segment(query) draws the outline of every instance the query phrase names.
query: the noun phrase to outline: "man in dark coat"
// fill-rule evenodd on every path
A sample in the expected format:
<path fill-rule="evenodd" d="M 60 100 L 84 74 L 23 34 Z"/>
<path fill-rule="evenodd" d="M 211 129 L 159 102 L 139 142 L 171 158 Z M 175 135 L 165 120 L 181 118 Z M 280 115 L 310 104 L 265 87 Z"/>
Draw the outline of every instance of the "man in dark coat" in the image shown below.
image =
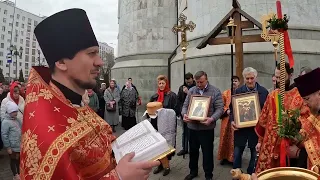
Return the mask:
<path fill-rule="evenodd" d="M 258 137 L 255 132 L 254 127 L 244 128 L 239 129 L 236 125 L 234 121 L 234 114 L 232 106 L 232 102 L 230 105 L 230 120 L 234 129 L 235 129 L 234 134 L 234 156 L 233 169 L 241 168 L 243 152 L 248 141 L 248 148 L 250 148 L 251 154 L 249 165 L 247 169 L 247 174 L 252 174 L 254 170 L 256 156 L 257 154 L 255 147 L 258 142 Z M 243 70 L 243 75 L 245 83 L 244 85 L 238 88 L 235 92 L 235 94 L 239 94 L 253 92 L 258 92 L 259 96 L 260 108 L 262 109 L 268 95 L 268 90 L 260 85 L 256 82 L 257 78 L 257 72 L 253 67 L 248 67 Z"/>
<path fill-rule="evenodd" d="M 182 108 L 188 92 L 190 88 L 194 87 L 196 85 L 194 80 L 193 78 L 193 74 L 189 73 L 185 74 L 185 83 L 179 87 L 178 96 L 178 105 L 181 113 Z M 187 123 L 183 122 L 183 126 L 182 143 L 182 148 L 183 148 L 179 153 L 178 151 L 177 156 L 179 156 L 184 155 L 188 153 L 188 147 L 189 133 L 187 125 Z"/>

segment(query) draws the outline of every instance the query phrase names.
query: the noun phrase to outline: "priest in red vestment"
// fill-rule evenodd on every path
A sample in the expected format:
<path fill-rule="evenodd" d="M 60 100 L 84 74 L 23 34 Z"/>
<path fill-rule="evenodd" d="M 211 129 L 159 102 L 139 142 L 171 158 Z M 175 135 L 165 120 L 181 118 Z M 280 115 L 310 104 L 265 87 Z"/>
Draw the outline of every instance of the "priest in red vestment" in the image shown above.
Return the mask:
<path fill-rule="evenodd" d="M 300 115 L 300 119 L 302 126 L 301 134 L 305 137 L 302 143 L 295 145 L 290 146 L 287 150 L 287 152 L 291 158 L 298 158 L 300 162 L 302 162 L 300 167 L 305 168 L 312 169 L 320 174 L 320 112 L 320 85 L 319 81 L 320 75 L 320 68 L 318 68 L 295 79 L 295 84 L 304 100 L 304 105 L 301 111 Z M 307 155 L 305 157 L 304 153 L 305 151 Z"/>
<path fill-rule="evenodd" d="M 231 89 L 225 90 L 222 94 L 223 99 L 224 103 L 224 113 L 221 118 L 220 138 L 217 159 L 220 160 L 220 164 L 223 165 L 226 163 L 228 164 L 232 164 L 233 162 L 234 148 L 234 133 L 229 118 L 230 112 L 229 107 L 232 99 L 232 95 L 234 91 L 238 88 L 240 84 L 240 80 L 238 76 L 234 76 L 232 77 L 233 83 L 233 88 L 231 93 Z"/>
<path fill-rule="evenodd" d="M 256 166 L 256 172 L 258 173 L 265 170 L 272 168 L 279 167 L 280 165 L 280 139 L 276 131 L 278 130 L 273 127 L 277 127 L 276 111 L 275 98 L 277 93 L 279 93 L 279 89 L 275 89 L 275 90 L 271 92 L 268 96 L 261 113 L 257 124 L 255 130 L 259 138 L 258 143 L 256 147 L 257 151 L 259 150 L 259 157 Z M 285 65 L 286 69 L 286 88 L 284 100 L 284 109 L 289 110 L 300 109 L 302 105 L 303 100 L 300 95 L 297 88 L 289 89 L 290 83 L 290 79 L 293 74 L 293 68 L 291 68 L 287 62 Z M 275 71 L 275 75 L 277 78 L 277 88 L 279 88 L 280 69 L 280 65 L 279 63 Z"/>
<path fill-rule="evenodd" d="M 103 62 L 99 56 L 99 46 L 85 11 L 80 9 L 69 9 L 50 16 L 41 22 L 35 29 L 36 37 L 50 68 L 42 67 L 33 67 L 30 72 L 26 95 L 21 147 L 20 178 L 28 180 L 34 179 L 39 180 L 76 180 L 80 179 L 93 180 L 114 180 L 118 179 L 127 180 L 134 180 L 147 179 L 152 167 L 158 166 L 160 162 L 129 162 L 135 155 L 131 153 L 124 156 L 117 165 L 112 152 L 111 143 L 115 138 L 109 125 L 92 110 L 82 102 L 82 96 L 86 89 L 90 89 L 95 87 L 98 74 Z"/>

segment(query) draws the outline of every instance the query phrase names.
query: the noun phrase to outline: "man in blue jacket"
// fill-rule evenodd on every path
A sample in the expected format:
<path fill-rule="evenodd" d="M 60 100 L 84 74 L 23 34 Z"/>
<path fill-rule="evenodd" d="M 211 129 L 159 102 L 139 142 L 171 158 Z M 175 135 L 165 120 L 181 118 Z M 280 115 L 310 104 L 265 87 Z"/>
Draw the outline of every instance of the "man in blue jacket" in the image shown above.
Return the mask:
<path fill-rule="evenodd" d="M 257 155 L 255 147 L 258 142 L 258 137 L 255 132 L 254 127 L 244 128 L 239 129 L 236 125 L 234 121 L 232 103 L 230 105 L 230 120 L 232 125 L 234 129 L 234 156 L 233 169 L 241 168 L 243 152 L 247 143 L 249 148 L 251 152 L 251 156 L 248 168 L 247 169 L 247 173 L 250 174 L 254 173 L 255 160 Z M 253 92 L 258 92 L 259 96 L 260 108 L 262 109 L 268 95 L 268 90 L 257 83 L 257 77 L 258 73 L 253 67 L 248 67 L 243 70 L 243 75 L 245 83 L 244 85 L 238 88 L 235 92 L 235 94 L 239 94 Z"/>

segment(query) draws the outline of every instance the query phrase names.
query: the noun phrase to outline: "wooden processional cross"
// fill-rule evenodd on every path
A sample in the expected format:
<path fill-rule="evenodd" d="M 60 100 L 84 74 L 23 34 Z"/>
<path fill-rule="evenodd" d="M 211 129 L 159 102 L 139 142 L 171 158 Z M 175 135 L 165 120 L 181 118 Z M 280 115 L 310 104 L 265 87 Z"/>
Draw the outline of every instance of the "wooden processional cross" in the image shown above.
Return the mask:
<path fill-rule="evenodd" d="M 253 29 L 255 26 L 261 30 L 262 30 L 262 26 L 260 22 L 259 22 L 241 9 L 239 2 L 237 0 L 233 0 L 233 5 L 232 3 L 233 8 L 231 10 L 217 25 L 203 40 L 197 47 L 199 49 L 205 48 L 207 44 L 212 45 L 217 45 L 230 44 L 230 37 L 217 37 L 223 30 L 227 30 L 227 25 L 229 22 L 229 18 L 233 18 L 235 26 L 236 24 L 234 40 L 235 47 L 236 69 L 236 74 L 240 79 L 241 82 L 243 82 L 242 72 L 244 68 L 243 64 L 244 58 L 243 44 L 246 43 L 261 42 L 265 42 L 265 41 L 260 34 L 248 35 L 243 35 L 243 29 Z M 245 20 L 241 20 L 243 16 Z"/>

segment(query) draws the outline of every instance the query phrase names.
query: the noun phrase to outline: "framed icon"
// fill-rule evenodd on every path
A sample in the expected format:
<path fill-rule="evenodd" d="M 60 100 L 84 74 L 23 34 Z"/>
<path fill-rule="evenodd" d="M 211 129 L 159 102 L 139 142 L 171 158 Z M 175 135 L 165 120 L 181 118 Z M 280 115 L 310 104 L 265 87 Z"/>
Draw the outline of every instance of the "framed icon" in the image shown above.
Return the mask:
<path fill-rule="evenodd" d="M 210 106 L 211 98 L 210 96 L 192 95 L 189 104 L 188 111 L 187 115 L 190 120 L 204 121 L 207 117 L 208 111 Z"/>
<path fill-rule="evenodd" d="M 260 107 L 259 96 L 257 92 L 252 92 L 254 93 L 246 93 L 233 95 L 232 98 L 233 113 L 235 124 L 236 124 L 238 128 L 243 128 L 256 126 L 257 123 L 259 118 L 261 109 Z"/>

